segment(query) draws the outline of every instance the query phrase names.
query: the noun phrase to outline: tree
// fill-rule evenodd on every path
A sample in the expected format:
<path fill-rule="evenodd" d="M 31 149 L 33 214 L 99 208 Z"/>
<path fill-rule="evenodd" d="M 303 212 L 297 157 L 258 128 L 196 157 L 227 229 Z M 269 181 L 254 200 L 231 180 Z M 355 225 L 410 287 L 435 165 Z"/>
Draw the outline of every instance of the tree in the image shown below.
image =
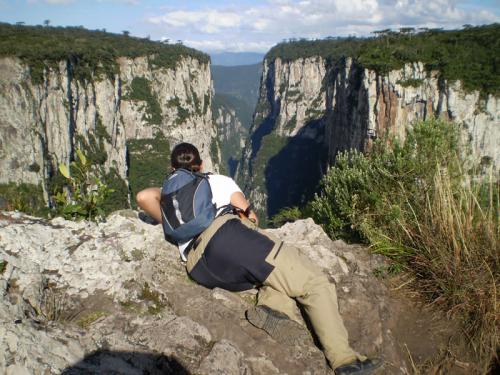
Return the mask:
<path fill-rule="evenodd" d="M 48 27 L 50 25 L 50 21 L 51 20 L 47 19 L 43 21 L 44 26 Z"/>
<path fill-rule="evenodd" d="M 384 36 L 388 34 L 391 30 L 391 29 L 387 28 L 389 29 L 378 30 L 371 32 L 377 36 Z"/>
<path fill-rule="evenodd" d="M 415 31 L 415 28 L 411 27 L 403 27 L 399 29 L 400 33 L 405 34 L 403 35 L 408 35 L 410 38 L 410 40 L 412 35 Z"/>
<path fill-rule="evenodd" d="M 403 27 L 399 29 L 400 32 L 404 34 L 410 34 L 414 32 L 415 30 L 415 28 L 411 27 Z"/>
<path fill-rule="evenodd" d="M 122 31 L 123 35 L 128 37 L 130 34 L 131 33 L 127 30 L 124 30 Z"/>
<path fill-rule="evenodd" d="M 389 43 L 388 36 L 392 33 L 391 29 L 388 28 L 388 29 L 379 30 L 375 31 L 373 31 L 373 35 L 374 34 L 378 37 L 384 37 L 386 41 L 386 44 L 389 45 Z"/>

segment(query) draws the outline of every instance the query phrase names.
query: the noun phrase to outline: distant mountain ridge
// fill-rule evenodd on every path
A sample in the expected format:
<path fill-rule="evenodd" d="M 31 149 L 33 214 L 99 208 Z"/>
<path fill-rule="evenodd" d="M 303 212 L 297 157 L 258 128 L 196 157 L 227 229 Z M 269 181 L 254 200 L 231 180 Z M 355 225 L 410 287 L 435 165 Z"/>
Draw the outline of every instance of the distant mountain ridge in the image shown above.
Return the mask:
<path fill-rule="evenodd" d="M 237 99 L 238 101 L 246 104 L 247 108 L 243 108 L 240 103 L 240 107 L 237 112 L 243 114 L 242 122 L 244 127 L 249 128 L 251 124 L 251 115 L 253 114 L 257 101 L 259 91 L 260 79 L 262 72 L 262 64 L 234 66 L 230 67 L 226 66 L 211 65 L 211 72 L 214 85 L 214 90 L 216 94 L 223 94 Z M 247 113 L 250 113 L 250 122 L 247 122 Z"/>

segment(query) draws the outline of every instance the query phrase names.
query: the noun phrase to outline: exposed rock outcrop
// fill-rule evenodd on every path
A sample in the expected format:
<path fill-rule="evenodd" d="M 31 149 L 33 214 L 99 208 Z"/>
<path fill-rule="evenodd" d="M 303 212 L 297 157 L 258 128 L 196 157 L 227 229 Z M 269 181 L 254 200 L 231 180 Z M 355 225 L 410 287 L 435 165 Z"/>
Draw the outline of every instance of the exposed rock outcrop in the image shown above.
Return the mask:
<path fill-rule="evenodd" d="M 221 164 L 227 165 L 228 173 L 229 175 L 233 176 L 234 174 L 241 155 L 241 150 L 244 148 L 246 140 L 248 136 L 248 130 L 243 126 L 241 121 L 236 112 L 236 109 L 227 103 L 220 102 L 215 105 L 213 109 L 213 116 L 214 122 L 217 128 L 217 137 L 221 154 Z"/>
<path fill-rule="evenodd" d="M 187 277 L 176 248 L 164 241 L 160 228 L 140 222 L 133 211 L 122 211 L 111 215 L 106 223 L 71 222 L 58 218 L 48 221 L 10 212 L 0 213 L 0 292 L 3 300 L 0 306 L 0 372 L 8 374 L 72 374 L 113 371 L 122 373 L 181 374 L 323 374 L 329 372 L 321 351 L 310 341 L 294 346 L 281 346 L 263 332 L 250 325 L 244 318 L 244 312 L 255 300 L 255 292 L 233 293 L 217 289 L 209 290 L 197 285 Z M 321 228 L 308 219 L 273 230 L 274 234 L 297 245 L 337 283 L 340 307 L 350 334 L 351 345 L 360 352 L 381 355 L 386 361 L 385 374 L 408 374 L 407 352 L 420 336 L 431 353 L 436 351 L 434 336 L 443 332 L 433 329 L 428 320 L 421 327 L 407 326 L 411 339 L 396 329 L 409 315 L 417 312 L 416 306 L 404 309 L 390 297 L 389 291 L 372 273 L 384 263 L 377 256 L 369 255 L 365 248 L 330 241 Z M 413 360 L 423 363 L 428 357 L 414 355 Z"/>
<path fill-rule="evenodd" d="M 174 68 L 153 67 L 147 56 L 134 58 L 118 58 L 117 63 L 117 73 L 111 78 L 104 75 L 84 79 L 74 76 L 75 67 L 71 61 L 63 61 L 47 70 L 41 83 L 32 83 L 29 66 L 16 58 L 0 57 L 0 183 L 21 182 L 44 186 L 46 197 L 48 180 L 56 173 L 59 163 L 68 164 L 72 159 L 76 148 L 85 145 L 87 154 L 99 155 L 99 161 L 107 171 L 113 168 L 121 179 L 127 179 L 127 152 L 128 142 L 140 139 L 166 138 L 170 143 L 182 140 L 195 143 L 199 148 L 209 170 L 217 170 L 210 155 L 210 147 L 216 132 L 212 122 L 211 107 L 212 88 L 209 64 L 188 56 L 179 58 Z M 170 150 L 160 150 L 168 154 Z"/>
<path fill-rule="evenodd" d="M 500 167 L 500 98 L 491 95 L 483 96 L 478 91 L 464 92 L 460 81 L 449 82 L 440 78 L 437 71 L 428 72 L 420 62 L 405 65 L 403 69 L 383 74 L 367 69 L 351 58 L 342 59 L 334 64 L 320 57 L 300 58 L 286 62 L 279 57 L 272 60 L 265 59 L 261 84 L 260 95 L 250 135 L 238 173 L 238 179 L 245 186 L 251 200 L 260 211 L 272 215 L 285 206 L 296 205 L 311 197 L 311 193 L 317 186 L 319 179 L 338 152 L 352 148 L 363 150 L 369 148 L 373 139 L 389 133 L 404 138 L 407 128 L 416 120 L 423 120 L 434 116 L 449 119 L 460 125 L 464 136 L 471 140 L 473 152 L 476 157 Z"/>

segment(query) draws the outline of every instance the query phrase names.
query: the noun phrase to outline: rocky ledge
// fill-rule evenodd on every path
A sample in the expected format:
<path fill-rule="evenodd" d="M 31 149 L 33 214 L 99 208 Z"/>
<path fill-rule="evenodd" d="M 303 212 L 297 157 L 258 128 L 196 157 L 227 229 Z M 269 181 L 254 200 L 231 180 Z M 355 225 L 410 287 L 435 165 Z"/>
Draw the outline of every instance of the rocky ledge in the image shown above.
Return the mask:
<path fill-rule="evenodd" d="M 0 306 L 0 374 L 71 374 L 94 373 L 147 374 L 324 374 L 331 373 L 313 338 L 308 342 L 294 346 L 280 345 L 262 331 L 251 326 L 244 318 L 244 311 L 256 301 L 256 291 L 233 293 L 218 289 L 209 290 L 196 284 L 187 277 L 176 248 L 165 241 L 160 228 L 141 222 L 134 211 L 120 211 L 110 216 L 105 223 L 73 222 L 60 219 L 44 220 L 12 212 L 0 212 L 0 294 L 3 300 Z M 410 359 L 422 362 L 433 350 L 429 343 L 430 325 L 422 320 L 421 329 L 414 324 L 422 315 L 412 320 L 413 333 L 410 328 L 400 329 L 418 309 L 395 300 L 390 290 L 373 275 L 384 268 L 383 260 L 361 247 L 330 240 L 312 219 L 291 223 L 273 231 L 276 235 L 301 247 L 337 284 L 340 308 L 350 335 L 351 344 L 359 352 L 383 357 L 386 363 L 384 374 L 409 374 Z M 426 343 L 427 353 L 411 347 L 419 336 Z"/>

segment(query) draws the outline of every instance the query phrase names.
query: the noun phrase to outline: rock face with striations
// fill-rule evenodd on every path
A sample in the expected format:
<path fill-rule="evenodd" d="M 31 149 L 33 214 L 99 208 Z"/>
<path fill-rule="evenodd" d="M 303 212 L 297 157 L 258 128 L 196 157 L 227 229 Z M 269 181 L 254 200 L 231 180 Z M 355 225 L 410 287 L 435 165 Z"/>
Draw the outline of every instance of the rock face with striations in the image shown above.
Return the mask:
<path fill-rule="evenodd" d="M 141 140 L 147 141 L 140 147 L 146 151 L 154 147 L 154 139 L 165 139 L 167 145 L 181 140 L 195 143 L 200 149 L 202 156 L 210 170 L 216 169 L 212 162 L 210 147 L 216 135 L 212 122 L 211 109 L 212 88 L 209 64 L 188 56 L 180 57 L 173 68 L 153 67 L 146 56 L 134 58 L 117 58 L 117 72 L 111 77 L 103 75 L 81 80 L 73 75 L 75 68 L 69 60 L 60 63 L 46 70 L 41 83 L 33 83 L 30 77 L 30 68 L 17 58 L 9 57 L 0 57 L 0 183 L 28 183 L 42 186 L 47 197 L 47 185 L 56 172 L 59 163 L 68 164 L 73 158 L 76 148 L 83 148 L 87 155 L 100 155 L 98 163 L 104 165 L 106 171 L 112 171 L 120 178 L 126 180 L 128 175 L 127 150 L 134 141 Z M 169 154 L 169 149 L 153 151 Z"/>
<path fill-rule="evenodd" d="M 234 108 L 226 103 L 217 103 L 213 109 L 213 116 L 214 122 L 217 128 L 217 137 L 221 154 L 222 164 L 227 164 L 228 174 L 232 176 L 234 175 L 238 161 L 238 157 L 245 145 L 245 141 L 248 136 L 248 131 L 243 125 Z"/>
<path fill-rule="evenodd" d="M 333 161 L 338 152 L 350 149 L 366 150 L 374 139 L 390 133 L 404 139 L 407 127 L 417 120 L 424 120 L 434 116 L 451 120 L 460 125 L 464 136 L 470 139 L 475 156 L 500 167 L 500 98 L 491 95 L 483 96 L 477 91 L 467 92 L 462 89 L 460 81 L 450 82 L 440 79 L 437 71 L 427 72 L 421 62 L 406 64 L 402 69 L 383 74 L 367 69 L 351 58 L 344 58 L 334 64 L 320 57 L 300 58 L 288 61 L 278 58 L 265 60 L 259 98 L 253 123 L 238 173 L 238 177 L 256 208 L 272 216 L 281 208 L 303 203 L 310 198 L 328 164 Z"/>
<path fill-rule="evenodd" d="M 0 372 L 7 374 L 74 374 L 114 371 L 129 374 L 145 373 L 158 374 L 330 374 L 322 353 L 314 344 L 312 339 L 295 346 L 280 345 L 244 319 L 244 311 L 255 302 L 255 291 L 232 293 L 218 289 L 210 290 L 197 285 L 187 277 L 176 248 L 164 241 L 161 229 L 139 221 L 133 211 L 120 211 L 110 216 L 106 223 L 71 222 L 58 218 L 48 221 L 10 212 L 0 213 L 0 292 L 2 299 L 0 306 Z M 369 255 L 364 248 L 331 241 L 320 228 L 309 218 L 272 231 L 277 236 L 298 246 L 337 283 L 340 309 L 349 331 L 352 346 L 361 353 L 381 355 L 386 361 L 385 374 L 408 373 L 407 352 L 420 335 L 428 349 L 432 342 L 432 328 L 429 324 L 406 340 L 395 328 L 410 312 L 397 307 L 385 286 L 373 276 L 373 271 L 383 264 L 377 256 Z M 413 356 L 414 360 L 423 362 L 429 358 Z"/>

